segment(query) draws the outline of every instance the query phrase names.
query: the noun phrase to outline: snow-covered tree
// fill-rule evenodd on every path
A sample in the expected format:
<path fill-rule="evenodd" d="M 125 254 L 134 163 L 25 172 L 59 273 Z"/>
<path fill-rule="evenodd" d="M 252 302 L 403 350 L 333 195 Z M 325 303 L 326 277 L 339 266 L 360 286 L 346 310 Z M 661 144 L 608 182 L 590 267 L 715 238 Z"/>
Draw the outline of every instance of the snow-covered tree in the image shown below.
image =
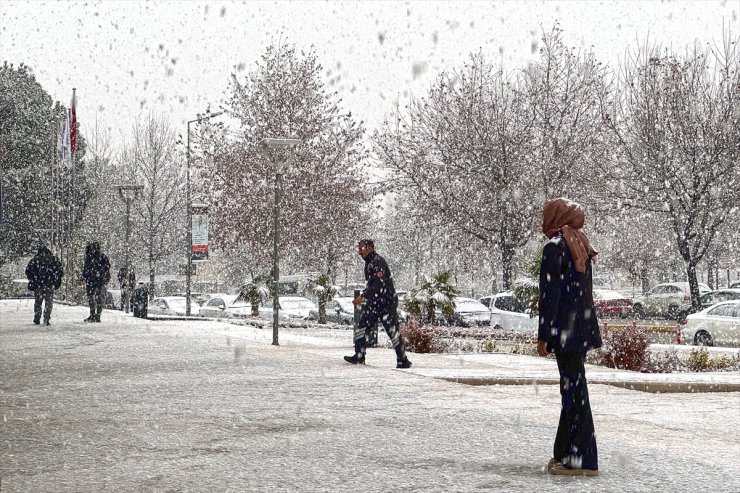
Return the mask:
<path fill-rule="evenodd" d="M 280 216 L 280 252 L 287 266 L 298 269 L 328 272 L 333 279 L 341 263 L 354 255 L 356 242 L 369 221 L 370 196 L 363 173 L 366 154 L 361 142 L 364 128 L 348 113 L 342 113 L 336 93 L 328 93 L 321 77 L 322 68 L 314 52 L 297 52 L 293 45 L 269 46 L 246 78 L 232 75 L 226 108 L 229 114 L 238 119 L 240 126 L 237 137 L 214 139 L 213 158 L 201 162 L 201 192 L 212 198 L 213 233 L 218 247 L 227 250 L 248 245 L 253 269 L 260 271 L 269 266 L 272 258 L 273 206 L 275 167 L 258 149 L 258 142 L 265 138 L 289 137 L 301 139 L 303 143 L 295 150 L 295 159 L 282 176 L 282 200 Z"/>
<path fill-rule="evenodd" d="M 0 129 L 2 133 L 1 154 L 3 173 L 3 216 L 5 223 L 0 230 L 0 264 L 34 250 L 38 238 L 50 243 L 51 235 L 38 231 L 56 229 L 55 239 L 58 244 L 72 242 L 70 233 L 83 213 L 81 205 L 77 203 L 74 217 L 70 216 L 72 197 L 80 198 L 79 184 L 75 184 L 75 195 L 72 194 L 72 170 L 61 170 L 58 164 L 56 147 L 60 121 L 65 117 L 67 110 L 61 103 L 55 102 L 36 79 L 29 67 L 22 64 L 16 67 L 6 62 L 0 68 Z M 78 176 L 82 170 L 80 162 L 84 157 L 84 140 L 80 138 L 78 142 L 75 170 Z M 61 218 L 65 219 L 65 235 L 61 234 Z"/>
<path fill-rule="evenodd" d="M 165 259 L 186 257 L 184 240 L 186 219 L 185 169 L 183 156 L 177 152 L 177 142 L 172 127 L 164 117 L 151 115 L 145 121 L 134 123 L 132 130 L 132 140 L 124 145 L 121 155 L 121 162 L 127 169 L 127 178 L 124 183 L 137 182 L 144 187 L 139 198 L 132 207 L 132 221 L 135 226 L 132 230 L 132 252 L 143 254 L 148 268 L 150 286 L 153 286 L 158 264 Z"/>
<path fill-rule="evenodd" d="M 516 248 L 523 246 L 532 235 L 535 223 L 533 203 L 536 199 L 528 191 L 535 177 L 531 172 L 530 160 L 533 152 L 531 134 L 532 116 L 520 87 L 521 81 L 517 76 L 508 76 L 488 62 L 482 54 L 474 54 L 461 68 L 441 73 L 426 97 L 412 103 L 406 115 L 396 114 L 397 122 L 387 123 L 374 137 L 374 149 L 383 166 L 394 174 L 396 188 L 404 191 L 404 196 L 413 203 L 416 213 L 429 224 L 444 223 L 448 231 L 478 241 L 483 248 L 498 247 L 503 267 L 503 282 L 507 287 L 512 279 L 512 262 Z"/>
<path fill-rule="evenodd" d="M 740 51 L 736 39 L 725 43 L 717 49 L 695 45 L 682 54 L 656 47 L 642 47 L 623 64 L 618 85 L 611 99 L 603 102 L 605 123 L 609 128 L 611 149 L 601 161 L 601 173 L 613 183 L 612 198 L 622 206 L 650 212 L 650 221 L 666 220 L 673 237 L 664 239 L 674 243 L 685 265 L 686 276 L 690 286 L 693 306 L 699 307 L 697 266 L 711 247 L 718 232 L 726 222 L 734 220 L 740 201 Z"/>
<path fill-rule="evenodd" d="M 543 35 L 539 61 L 525 68 L 523 80 L 529 104 L 528 110 L 533 113 L 532 127 L 528 136 L 533 139 L 534 155 L 531 163 L 536 169 L 538 180 L 532 183 L 532 192 L 538 195 L 537 211 L 541 211 L 541 206 L 545 199 L 563 196 L 585 203 L 589 192 L 583 181 L 592 172 L 590 154 L 599 149 L 598 135 L 603 131 L 598 102 L 609 92 L 605 67 L 595 57 L 592 51 L 580 52 L 566 46 L 562 30 L 556 24 L 551 31 Z"/>

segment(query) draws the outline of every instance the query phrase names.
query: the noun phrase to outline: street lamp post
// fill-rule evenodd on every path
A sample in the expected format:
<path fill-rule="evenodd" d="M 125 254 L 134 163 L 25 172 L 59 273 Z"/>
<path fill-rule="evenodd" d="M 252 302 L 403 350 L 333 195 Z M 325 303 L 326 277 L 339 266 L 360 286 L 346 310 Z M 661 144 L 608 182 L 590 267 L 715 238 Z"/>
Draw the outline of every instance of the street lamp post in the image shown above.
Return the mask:
<path fill-rule="evenodd" d="M 263 154 L 275 167 L 275 186 L 274 191 L 275 199 L 273 213 L 273 284 L 274 289 L 273 312 L 273 338 L 272 345 L 278 346 L 279 288 L 279 253 L 278 249 L 279 239 L 280 189 L 280 184 L 282 175 L 285 169 L 294 159 L 295 147 L 302 144 L 302 140 L 298 139 L 272 138 L 261 139 L 259 143 L 260 150 Z M 273 159 L 269 151 L 271 149 L 286 150 L 290 153 L 286 159 Z"/>
<path fill-rule="evenodd" d="M 187 121 L 187 148 L 186 152 L 187 170 L 186 198 L 187 216 L 187 257 L 186 280 L 186 316 L 191 316 L 191 285 L 192 281 L 191 277 L 192 265 L 192 215 L 191 192 L 191 172 L 190 133 L 190 126 L 192 123 L 201 122 L 223 114 L 225 112 L 222 111 L 211 114 L 202 116 L 193 120 Z"/>
<path fill-rule="evenodd" d="M 130 276 L 129 253 L 130 225 L 130 210 L 131 202 L 137 198 L 143 188 L 143 185 L 137 184 L 131 184 L 127 185 L 119 185 L 115 186 L 119 193 L 120 198 L 126 203 L 126 220 L 125 243 L 125 259 L 124 263 L 125 273 L 124 285 L 127 286 L 127 290 L 122 290 L 122 300 L 124 307 L 125 313 L 129 313 L 130 304 L 129 281 Z"/>

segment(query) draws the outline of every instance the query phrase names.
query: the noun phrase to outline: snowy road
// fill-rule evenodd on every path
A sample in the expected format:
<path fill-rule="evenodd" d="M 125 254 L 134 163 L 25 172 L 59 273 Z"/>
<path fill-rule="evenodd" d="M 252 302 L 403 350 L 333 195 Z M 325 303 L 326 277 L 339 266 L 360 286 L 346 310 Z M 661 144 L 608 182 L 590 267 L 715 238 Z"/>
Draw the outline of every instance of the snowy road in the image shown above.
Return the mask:
<path fill-rule="evenodd" d="M 271 346 L 272 331 L 212 322 L 146 321 L 105 310 L 102 324 L 82 324 L 85 308 L 55 306 L 51 328 L 32 325 L 30 301 L 0 301 L 0 491 L 337 491 L 656 492 L 709 491 L 713 493 L 740 491 L 740 393 L 653 394 L 600 385 L 590 386 L 600 454 L 601 475 L 596 478 L 551 477 L 545 473 L 560 410 L 557 386 L 468 386 L 392 369 L 394 353 L 386 349 L 370 350 L 366 367 L 353 367 L 340 360 L 350 349 L 350 333 L 339 331 L 312 338 L 304 331 L 282 331 L 280 347 Z M 414 370 L 455 364 L 455 359 L 413 354 Z"/>

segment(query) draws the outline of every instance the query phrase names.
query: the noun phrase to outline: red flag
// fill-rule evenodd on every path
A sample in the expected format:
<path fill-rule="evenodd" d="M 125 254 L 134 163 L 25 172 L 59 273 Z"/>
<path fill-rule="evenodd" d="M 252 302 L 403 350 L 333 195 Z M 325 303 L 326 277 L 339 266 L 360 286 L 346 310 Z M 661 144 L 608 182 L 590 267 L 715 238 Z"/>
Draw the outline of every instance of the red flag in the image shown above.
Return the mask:
<path fill-rule="evenodd" d="M 70 143 L 71 155 L 73 158 L 75 154 L 77 133 L 76 108 L 76 89 L 73 89 L 73 95 L 71 105 L 71 109 L 70 134 Z"/>

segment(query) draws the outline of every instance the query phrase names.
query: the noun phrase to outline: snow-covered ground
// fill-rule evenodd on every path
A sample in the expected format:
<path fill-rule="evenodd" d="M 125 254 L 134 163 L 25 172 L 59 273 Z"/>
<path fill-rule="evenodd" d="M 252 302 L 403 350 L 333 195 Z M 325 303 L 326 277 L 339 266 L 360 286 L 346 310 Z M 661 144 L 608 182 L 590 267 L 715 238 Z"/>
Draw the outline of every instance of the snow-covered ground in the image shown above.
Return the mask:
<path fill-rule="evenodd" d="M 86 308 L 56 305 L 51 327 L 33 326 L 31 300 L 0 301 L 0 491 L 476 491 L 613 492 L 740 491 L 740 392 L 670 393 L 666 394 L 635 391 L 596 383 L 608 371 L 589 367 L 590 390 L 599 447 L 601 475 L 596 478 L 553 477 L 545 473 L 559 413 L 559 389 L 547 379 L 557 377 L 553 361 L 516 355 L 412 355 L 412 370 L 394 370 L 395 355 L 388 349 L 370 349 L 367 366 L 355 367 L 342 362 L 342 355 L 351 353 L 351 331 L 281 328 L 279 348 L 271 345 L 272 330 L 214 322 L 138 320 L 120 312 L 104 311 L 101 324 L 83 324 Z M 465 385 L 441 379 L 468 373 L 490 376 L 527 375 L 536 383 L 524 385 Z M 718 378 L 740 384 L 740 374 L 681 374 L 692 382 Z"/>

